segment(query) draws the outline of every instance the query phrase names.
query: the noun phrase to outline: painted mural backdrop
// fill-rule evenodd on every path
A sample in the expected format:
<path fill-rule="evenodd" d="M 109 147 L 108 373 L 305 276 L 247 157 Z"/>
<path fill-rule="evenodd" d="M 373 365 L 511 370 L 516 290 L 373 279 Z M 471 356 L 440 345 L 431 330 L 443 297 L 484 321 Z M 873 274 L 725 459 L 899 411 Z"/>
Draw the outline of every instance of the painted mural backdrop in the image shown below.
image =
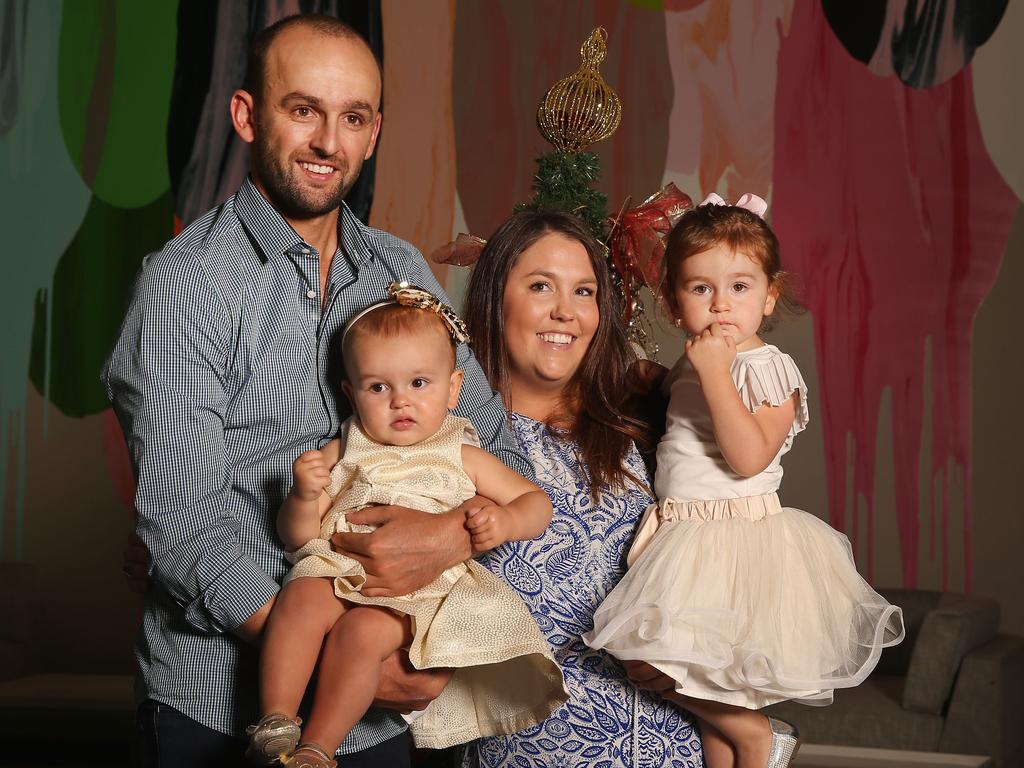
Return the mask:
<path fill-rule="evenodd" d="M 788 269 L 800 277 L 813 321 L 832 525 L 849 532 L 873 529 L 875 452 L 879 430 L 892 431 L 903 582 L 914 586 L 919 575 L 919 527 L 927 520 L 929 559 L 941 558 L 946 581 L 951 540 L 966 537 L 965 587 L 970 587 L 971 349 L 973 319 L 997 274 L 1024 185 L 1019 108 L 1008 120 L 987 117 L 1006 95 L 1006 73 L 1023 71 L 1019 41 L 1024 31 L 1022 3 L 927 0 L 865 0 L 853 6 L 840 0 L 560 0 L 461 0 L 346 2 L 339 0 L 153 0 L 144 4 L 123 0 L 0 0 L 0 172 L 6 247 L 1 311 L 6 351 L 0 394 L 0 559 L 22 557 L 25 494 L 44 490 L 25 487 L 25 401 L 31 385 L 66 418 L 101 418 L 107 469 L 128 509 L 133 488 L 119 434 L 99 386 L 97 372 L 115 334 L 140 257 L 232 191 L 246 171 L 245 149 L 231 133 L 226 102 L 243 75 L 245 42 L 256 29 L 299 9 L 339 14 L 365 32 L 384 60 L 384 123 L 376 166 L 369 166 L 351 201 L 360 215 L 430 251 L 460 229 L 486 236 L 529 191 L 536 156 L 547 148 L 534 127 L 535 107 L 548 86 L 577 67 L 579 45 L 595 25 L 609 31 L 609 55 L 601 69 L 624 103 L 623 121 L 614 138 L 598 146 L 610 208 L 674 182 L 696 199 L 714 190 L 731 199 L 748 190 L 768 197 Z M 928 483 L 939 489 L 927 510 L 920 510 L 919 469 L 923 455 Z M 950 530 L 953 494 L 962 494 L 964 530 Z M 880 402 L 891 397 L 891 424 L 879 424 Z M 464 275 L 438 273 L 457 294 Z"/>

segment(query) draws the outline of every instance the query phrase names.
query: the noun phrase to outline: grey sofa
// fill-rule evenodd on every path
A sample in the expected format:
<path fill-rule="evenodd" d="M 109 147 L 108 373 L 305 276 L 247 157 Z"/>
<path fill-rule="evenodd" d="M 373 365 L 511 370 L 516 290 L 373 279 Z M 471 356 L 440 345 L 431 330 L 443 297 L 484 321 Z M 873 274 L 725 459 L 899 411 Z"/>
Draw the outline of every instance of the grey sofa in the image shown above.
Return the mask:
<path fill-rule="evenodd" d="M 878 590 L 903 610 L 907 636 L 901 645 L 884 650 L 877 668 L 861 687 L 838 690 L 830 707 L 809 707 L 791 702 L 775 705 L 766 711 L 797 724 L 803 740 L 811 743 L 990 756 L 997 768 L 1024 768 L 1024 638 L 998 633 L 999 605 L 990 599 L 947 592 L 891 589 Z"/>

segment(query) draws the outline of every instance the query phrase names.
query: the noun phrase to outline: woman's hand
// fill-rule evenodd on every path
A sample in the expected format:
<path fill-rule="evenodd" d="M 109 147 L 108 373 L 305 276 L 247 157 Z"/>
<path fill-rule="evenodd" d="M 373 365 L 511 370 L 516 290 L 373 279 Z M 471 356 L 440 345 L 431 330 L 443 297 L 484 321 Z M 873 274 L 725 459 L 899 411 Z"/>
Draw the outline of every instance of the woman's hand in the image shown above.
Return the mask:
<path fill-rule="evenodd" d="M 422 670 L 416 670 L 409 661 L 407 653 L 403 650 L 397 650 L 381 662 L 379 683 L 374 702 L 374 706 L 406 713 L 423 709 L 440 694 L 451 678 L 455 670 L 451 668 L 433 668 Z"/>
<path fill-rule="evenodd" d="M 394 596 L 407 594 L 425 586 L 434 580 L 446 569 L 472 556 L 470 537 L 464 522 L 468 508 L 491 503 L 481 497 L 475 497 L 448 513 L 434 514 L 397 506 L 381 506 L 369 507 L 347 514 L 349 523 L 377 526 L 372 533 L 336 533 L 330 540 L 335 551 L 353 558 L 362 564 L 366 573 L 366 581 L 361 592 L 368 596 Z"/>
<path fill-rule="evenodd" d="M 664 697 L 668 694 L 675 694 L 675 681 L 656 668 L 642 661 L 622 661 L 627 676 L 636 688 L 654 692 Z"/>

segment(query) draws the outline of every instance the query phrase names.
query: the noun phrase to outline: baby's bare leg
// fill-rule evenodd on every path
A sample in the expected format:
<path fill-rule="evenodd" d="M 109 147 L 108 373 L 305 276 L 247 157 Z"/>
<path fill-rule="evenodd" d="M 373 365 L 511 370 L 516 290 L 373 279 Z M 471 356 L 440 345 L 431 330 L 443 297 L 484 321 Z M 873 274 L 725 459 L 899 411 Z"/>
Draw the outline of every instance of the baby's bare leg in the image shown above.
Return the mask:
<path fill-rule="evenodd" d="M 294 718 L 315 666 L 326 636 L 346 609 L 346 605 L 335 596 L 332 578 L 304 577 L 288 582 L 281 591 L 269 616 L 264 634 L 260 662 L 260 714 L 280 713 Z"/>
<path fill-rule="evenodd" d="M 348 611 L 337 622 L 326 639 L 318 673 L 316 689 L 312 710 L 302 734 L 302 742 L 317 744 L 328 754 L 333 754 L 353 726 L 361 719 L 372 703 L 379 683 L 381 662 L 396 650 L 411 642 L 411 631 L 408 617 L 398 615 L 387 609 L 370 606 L 350 606 Z"/>

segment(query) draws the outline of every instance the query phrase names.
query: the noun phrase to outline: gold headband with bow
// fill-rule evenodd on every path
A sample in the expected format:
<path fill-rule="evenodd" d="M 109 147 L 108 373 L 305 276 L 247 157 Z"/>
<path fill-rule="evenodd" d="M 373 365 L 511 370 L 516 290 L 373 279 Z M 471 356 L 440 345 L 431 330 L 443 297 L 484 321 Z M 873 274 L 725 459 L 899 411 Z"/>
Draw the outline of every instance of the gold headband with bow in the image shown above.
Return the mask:
<path fill-rule="evenodd" d="M 444 323 L 450 335 L 456 343 L 469 343 L 470 337 L 466 325 L 458 316 L 452 307 L 442 302 L 427 290 L 403 281 L 390 283 L 387 289 L 387 299 L 370 305 L 359 312 L 347 323 L 342 335 L 342 343 L 357 320 L 373 311 L 384 306 L 398 305 L 433 311 Z"/>

